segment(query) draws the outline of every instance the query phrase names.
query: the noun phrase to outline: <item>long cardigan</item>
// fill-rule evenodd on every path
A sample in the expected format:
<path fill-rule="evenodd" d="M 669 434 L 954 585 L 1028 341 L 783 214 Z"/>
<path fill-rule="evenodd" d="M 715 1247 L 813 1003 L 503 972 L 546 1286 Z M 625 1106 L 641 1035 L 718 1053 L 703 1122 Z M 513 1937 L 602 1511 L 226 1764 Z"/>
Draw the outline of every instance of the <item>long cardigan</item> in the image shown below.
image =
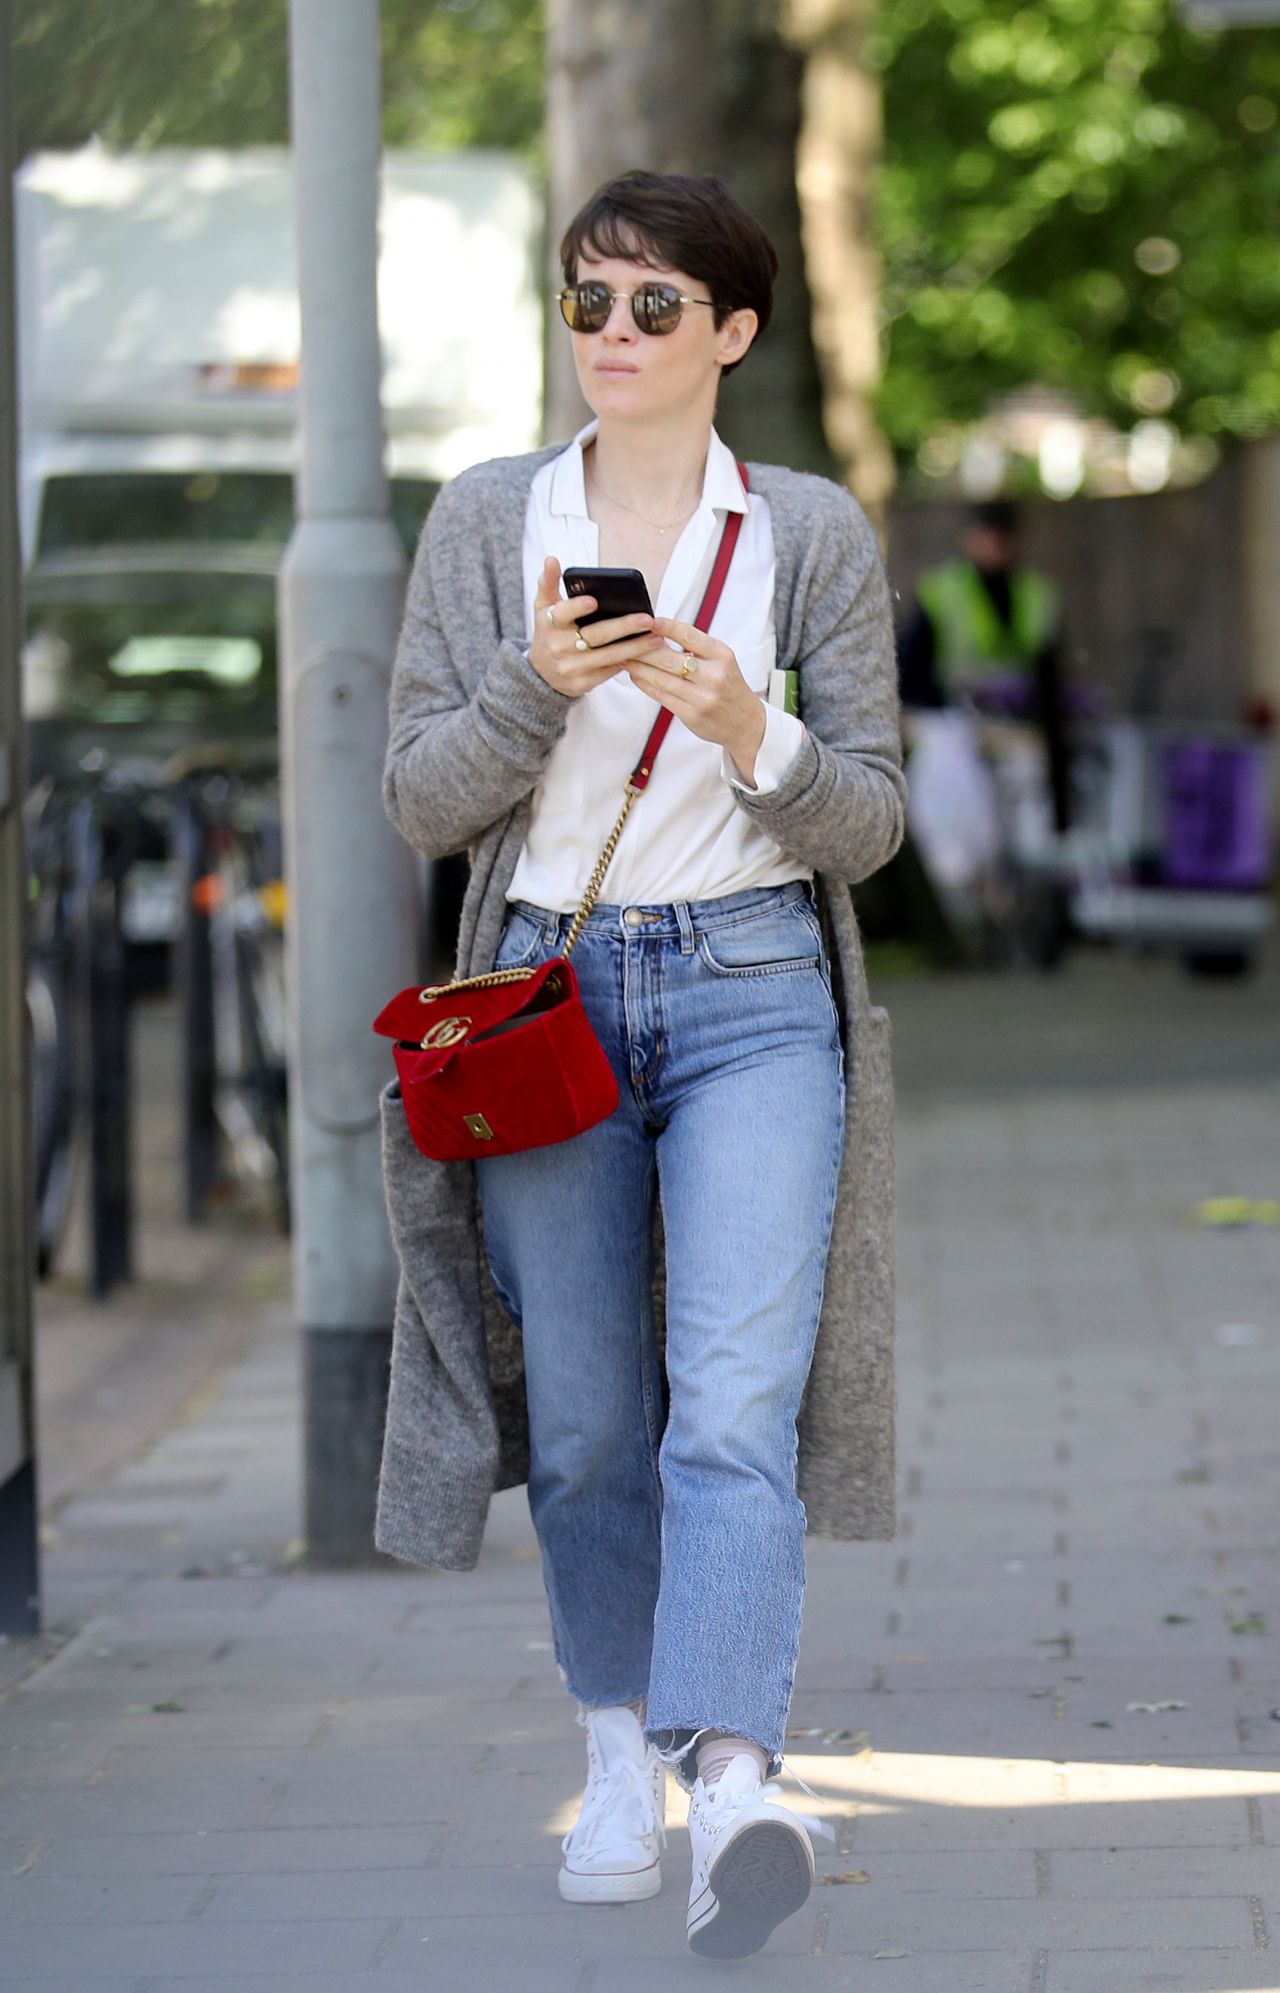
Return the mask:
<path fill-rule="evenodd" d="M 811 1531 L 844 1538 L 891 1537 L 894 1528 L 893 1237 L 893 1102 L 887 1013 L 871 1005 L 849 887 L 889 860 L 902 839 L 905 795 L 888 589 L 872 530 L 854 499 L 830 481 L 772 466 L 750 465 L 751 487 L 769 502 L 775 543 L 778 667 L 797 670 L 806 738 L 776 791 L 734 796 L 784 850 L 813 870 L 842 1022 L 847 1082 L 846 1138 L 819 1332 L 799 1424 L 799 1485 Z M 391 818 L 415 850 L 435 858 L 467 848 L 472 866 L 458 934 L 457 975 L 478 975 L 493 966 L 536 784 L 564 727 L 570 703 L 528 664 L 521 545 L 531 480 L 557 448 L 474 466 L 439 493 L 419 540 L 393 674 L 384 797 Z M 382 1092 L 383 1163 L 391 1229 L 400 1267 L 375 1535 L 379 1549 L 416 1564 L 466 1570 L 477 1562 L 490 1494 L 527 1478 L 528 1443 L 520 1335 L 489 1281 L 473 1167 L 425 1160 L 410 1141 L 396 1081 Z"/>

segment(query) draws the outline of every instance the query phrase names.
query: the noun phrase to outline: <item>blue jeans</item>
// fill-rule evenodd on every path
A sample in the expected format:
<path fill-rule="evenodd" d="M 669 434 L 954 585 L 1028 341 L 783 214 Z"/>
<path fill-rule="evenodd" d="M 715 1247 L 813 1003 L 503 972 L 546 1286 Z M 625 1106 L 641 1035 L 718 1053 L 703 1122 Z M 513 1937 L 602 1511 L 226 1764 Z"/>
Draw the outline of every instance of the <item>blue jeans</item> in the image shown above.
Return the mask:
<path fill-rule="evenodd" d="M 707 1728 L 757 1741 L 777 1768 L 790 1701 L 804 1596 L 804 1510 L 796 1492 L 797 1418 L 817 1330 L 843 1140 L 844 1062 L 821 936 L 808 888 L 799 882 L 709 901 L 593 911 L 572 957 L 587 1011 L 620 1083 L 621 1105 L 610 1118 L 570 1142 L 478 1164 L 487 1252 L 500 1296 L 522 1326 L 531 1433 L 530 1509 L 540 1544 L 557 1657 L 571 1693 L 590 1708 L 646 1698 L 648 1734 L 689 1784 L 693 1739 Z M 569 917 L 517 903 L 504 930 L 497 965 L 532 964 L 561 951 Z M 665 1381 L 651 1302 L 654 1199 L 660 1199 L 666 1254 Z"/>

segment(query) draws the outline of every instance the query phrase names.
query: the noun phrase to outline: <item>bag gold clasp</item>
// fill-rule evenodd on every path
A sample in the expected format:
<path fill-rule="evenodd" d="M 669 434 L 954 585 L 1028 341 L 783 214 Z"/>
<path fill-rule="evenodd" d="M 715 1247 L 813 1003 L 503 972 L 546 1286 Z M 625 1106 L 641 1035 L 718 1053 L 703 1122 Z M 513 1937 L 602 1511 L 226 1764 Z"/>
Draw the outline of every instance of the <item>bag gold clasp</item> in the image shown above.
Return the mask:
<path fill-rule="evenodd" d="M 420 1043 L 423 1050 L 443 1049 L 454 1045 L 464 1040 L 473 1023 L 471 1017 L 453 1016 L 440 1021 L 430 1029 Z"/>

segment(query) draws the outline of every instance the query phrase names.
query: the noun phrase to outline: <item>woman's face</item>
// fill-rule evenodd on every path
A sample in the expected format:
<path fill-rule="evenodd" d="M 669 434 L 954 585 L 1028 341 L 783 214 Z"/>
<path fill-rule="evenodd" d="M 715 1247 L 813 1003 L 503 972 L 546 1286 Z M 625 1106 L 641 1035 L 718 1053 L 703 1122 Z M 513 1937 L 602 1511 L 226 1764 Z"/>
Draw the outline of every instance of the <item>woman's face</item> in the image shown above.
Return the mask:
<path fill-rule="evenodd" d="M 582 255 L 577 266 L 577 281 L 603 283 L 615 296 L 608 321 L 599 333 L 571 333 L 580 386 L 591 410 L 603 420 L 645 422 L 683 413 L 702 415 L 713 408 L 722 367 L 744 356 L 756 332 L 757 314 L 748 308 L 733 313 L 717 329 L 714 311 L 697 304 L 686 306 L 673 333 L 657 335 L 642 333 L 633 316 L 628 296 L 647 282 L 669 283 L 685 296 L 710 302 L 709 286 L 684 272 L 631 261 Z"/>

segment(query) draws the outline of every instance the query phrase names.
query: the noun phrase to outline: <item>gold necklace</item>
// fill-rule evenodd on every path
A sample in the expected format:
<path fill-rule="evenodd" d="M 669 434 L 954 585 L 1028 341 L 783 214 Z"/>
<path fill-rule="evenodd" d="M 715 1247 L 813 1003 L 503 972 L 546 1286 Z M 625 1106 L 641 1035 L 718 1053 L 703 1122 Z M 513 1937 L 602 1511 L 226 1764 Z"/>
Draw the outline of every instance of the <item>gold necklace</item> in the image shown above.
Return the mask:
<path fill-rule="evenodd" d="M 686 523 L 697 508 L 697 502 L 681 517 L 666 524 L 661 524 L 648 518 L 643 514 L 613 497 L 602 487 L 591 468 L 587 465 L 587 477 L 598 493 L 614 506 L 629 513 L 663 536 L 669 531 Z"/>

